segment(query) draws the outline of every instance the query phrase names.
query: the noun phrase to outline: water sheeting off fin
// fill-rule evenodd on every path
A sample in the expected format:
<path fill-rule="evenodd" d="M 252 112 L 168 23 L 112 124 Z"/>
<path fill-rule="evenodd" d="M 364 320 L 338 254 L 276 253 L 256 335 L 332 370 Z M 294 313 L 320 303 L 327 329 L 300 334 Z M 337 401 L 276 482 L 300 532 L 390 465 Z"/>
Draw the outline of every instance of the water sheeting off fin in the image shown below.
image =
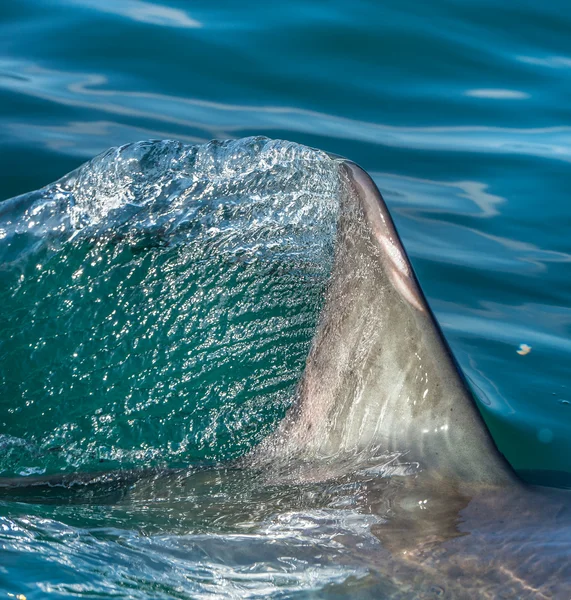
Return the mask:
<path fill-rule="evenodd" d="M 171 140 L 139 142 L 108 150 L 57 181 L 40 190 L 0 203 L 0 436 L 0 476 L 31 476 L 110 469 L 183 467 L 204 460 L 229 460 L 241 456 L 273 430 L 288 408 L 303 370 L 331 271 L 338 209 L 338 165 L 327 154 L 295 143 L 258 137 L 192 146 Z"/>

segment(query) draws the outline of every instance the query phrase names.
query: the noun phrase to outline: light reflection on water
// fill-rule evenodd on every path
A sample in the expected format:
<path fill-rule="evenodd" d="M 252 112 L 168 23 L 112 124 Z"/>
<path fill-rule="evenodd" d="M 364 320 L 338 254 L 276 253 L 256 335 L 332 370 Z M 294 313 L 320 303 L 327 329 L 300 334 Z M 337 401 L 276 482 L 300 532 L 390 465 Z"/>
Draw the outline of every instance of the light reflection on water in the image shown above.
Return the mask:
<path fill-rule="evenodd" d="M 0 64 L 6 89 L 50 102 L 125 117 L 161 122 L 206 132 L 202 141 L 212 138 L 225 139 L 240 136 L 245 129 L 258 129 L 267 132 L 287 130 L 299 134 L 331 137 L 397 148 L 476 153 L 520 155 L 570 161 L 571 126 L 517 128 L 492 126 L 455 126 L 399 127 L 286 106 L 237 105 L 164 95 L 156 93 L 109 89 L 109 79 L 104 75 L 50 70 L 35 64 L 6 62 Z M 497 97 L 502 90 L 468 90 L 465 95 L 476 97 Z"/>

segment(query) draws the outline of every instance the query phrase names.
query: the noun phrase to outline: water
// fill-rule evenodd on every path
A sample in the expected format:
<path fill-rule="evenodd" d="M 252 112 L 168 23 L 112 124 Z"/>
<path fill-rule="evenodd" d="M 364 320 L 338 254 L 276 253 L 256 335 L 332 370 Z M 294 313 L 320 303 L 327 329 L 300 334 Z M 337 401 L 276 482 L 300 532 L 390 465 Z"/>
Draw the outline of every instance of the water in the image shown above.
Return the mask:
<path fill-rule="evenodd" d="M 177 142 L 136 143 L 106 153 L 50 187 L 9 201 L 0 220 L 2 236 L 2 364 L 0 368 L 3 408 L 1 473 L 8 476 L 80 470 L 183 466 L 197 460 L 221 461 L 238 457 L 266 436 L 284 415 L 303 369 L 332 265 L 337 213 L 338 166 L 327 155 L 290 143 L 253 139 L 191 147 Z"/>
<path fill-rule="evenodd" d="M 556 485 L 569 485 L 571 392 L 567 373 L 571 351 L 569 209 L 570 10 L 564 1 L 535 5 L 518 2 L 351 3 L 242 4 L 60 1 L 1 4 L 0 71 L 2 198 L 10 198 L 52 183 L 108 147 L 145 139 L 175 139 L 187 144 L 256 135 L 287 139 L 349 157 L 370 171 L 385 197 L 423 287 L 457 359 L 479 397 L 495 441 L 516 469 L 528 479 Z M 216 252 L 225 269 L 199 270 L 200 260 L 183 252 L 182 245 L 156 246 L 140 232 L 129 232 L 129 244 L 105 235 L 96 243 L 88 236 L 51 271 L 40 260 L 26 263 L 35 274 L 12 297 L 14 270 L 2 270 L 2 342 L 6 343 L 5 308 L 20 346 L 10 346 L 9 382 L 2 382 L 2 474 L 129 466 L 183 466 L 238 455 L 261 437 L 283 413 L 303 362 L 320 305 L 326 268 L 319 260 L 292 265 L 287 244 L 269 257 L 252 261 Z M 390 556 L 390 494 L 370 472 L 327 483 L 288 484 L 252 480 L 238 472 L 214 469 L 155 484 L 140 483 L 127 495 L 119 484 L 92 490 L 89 497 L 51 495 L 0 501 L 0 588 L 7 594 L 148 597 L 366 597 L 473 596 L 486 591 L 532 597 L 548 591 L 563 598 L 570 530 L 565 511 L 545 507 L 540 520 L 520 498 L 494 508 L 487 523 L 477 519 L 478 499 L 462 510 L 460 538 L 440 533 L 444 541 L 436 548 L 430 535 L 405 545 L 410 561 L 398 564 Z M 26 397 L 18 374 L 54 313 L 76 331 L 86 331 L 86 316 L 94 317 L 110 341 L 116 332 L 109 316 L 118 309 L 139 328 L 138 314 L 170 324 L 168 293 L 182 301 L 190 294 L 184 284 L 204 276 L 212 289 L 233 289 L 217 279 L 221 273 L 246 287 L 261 285 L 269 296 L 262 320 L 236 323 L 252 335 L 225 383 L 234 390 L 215 414 L 212 404 L 193 404 L 190 391 L 178 394 L 180 372 L 167 367 L 200 357 L 171 356 L 167 345 L 159 356 L 155 384 L 127 401 L 139 364 L 123 365 L 124 378 L 112 389 L 102 380 L 106 370 L 116 367 L 113 344 L 102 357 L 86 332 L 81 350 L 52 341 L 39 363 L 43 369 L 26 368 Z M 117 288 L 127 270 L 135 280 L 122 288 L 123 308 L 104 302 L 96 308 L 84 292 L 89 272 L 71 278 L 95 252 L 116 264 L 111 280 L 98 270 L 93 300 Z M 277 341 L 259 379 L 262 395 L 240 388 L 250 356 L 264 352 L 262 330 L 269 323 Z M 78 313 L 43 294 L 66 280 L 89 313 Z M 197 320 L 224 308 L 221 298 L 194 307 Z M 215 382 L 205 370 L 198 393 L 216 403 Z M 291 295 L 290 329 L 274 319 L 283 313 L 283 289 Z M 60 403 L 51 379 L 79 386 Z M 39 394 L 52 389 L 49 418 L 37 406 Z M 273 410 L 234 412 L 232 406 L 253 407 L 263 397 Z M 145 280 L 152 304 L 145 305 L 136 279 Z M 327 219 L 322 243 L 312 249 L 327 255 Z M 79 378 L 101 366 L 101 381 Z M 30 306 L 42 317 L 29 323 Z M 129 427 L 123 411 L 134 409 Z M 439 507 L 437 492 L 426 496 Z M 210 334 L 224 338 L 213 323 Z M 180 330 L 177 341 L 191 334 Z"/>

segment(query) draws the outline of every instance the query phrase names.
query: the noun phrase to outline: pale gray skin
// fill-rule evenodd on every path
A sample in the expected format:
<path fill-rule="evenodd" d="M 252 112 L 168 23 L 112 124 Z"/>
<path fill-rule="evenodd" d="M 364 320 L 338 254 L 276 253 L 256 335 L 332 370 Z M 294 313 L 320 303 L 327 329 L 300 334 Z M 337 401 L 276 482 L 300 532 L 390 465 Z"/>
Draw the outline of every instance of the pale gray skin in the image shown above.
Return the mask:
<path fill-rule="evenodd" d="M 254 462 L 284 458 L 325 459 L 341 455 L 366 456 L 374 452 L 406 453 L 406 461 L 416 461 L 435 478 L 471 484 L 517 485 L 516 478 L 504 458 L 500 455 L 456 366 L 419 286 L 382 197 L 369 175 L 354 163 L 343 161 L 340 166 L 342 196 L 334 267 L 326 302 L 299 387 L 295 403 L 274 435 L 265 440 L 254 453 Z"/>

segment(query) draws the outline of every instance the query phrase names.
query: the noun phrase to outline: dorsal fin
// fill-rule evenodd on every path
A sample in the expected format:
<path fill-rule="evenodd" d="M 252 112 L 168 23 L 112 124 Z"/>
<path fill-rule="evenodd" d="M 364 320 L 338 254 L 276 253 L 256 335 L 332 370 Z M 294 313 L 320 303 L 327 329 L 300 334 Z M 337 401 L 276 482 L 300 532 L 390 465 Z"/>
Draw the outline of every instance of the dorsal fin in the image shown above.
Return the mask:
<path fill-rule="evenodd" d="M 386 206 L 375 184 L 365 171 L 353 163 L 340 160 L 341 208 L 337 234 L 335 262 L 326 302 L 298 390 L 296 402 L 276 432 L 261 445 L 256 454 L 326 458 L 344 454 L 366 454 L 369 450 L 406 453 L 407 460 L 418 461 L 424 470 L 474 483 L 501 483 L 515 480 L 511 468 L 497 450 L 423 295 Z"/>

